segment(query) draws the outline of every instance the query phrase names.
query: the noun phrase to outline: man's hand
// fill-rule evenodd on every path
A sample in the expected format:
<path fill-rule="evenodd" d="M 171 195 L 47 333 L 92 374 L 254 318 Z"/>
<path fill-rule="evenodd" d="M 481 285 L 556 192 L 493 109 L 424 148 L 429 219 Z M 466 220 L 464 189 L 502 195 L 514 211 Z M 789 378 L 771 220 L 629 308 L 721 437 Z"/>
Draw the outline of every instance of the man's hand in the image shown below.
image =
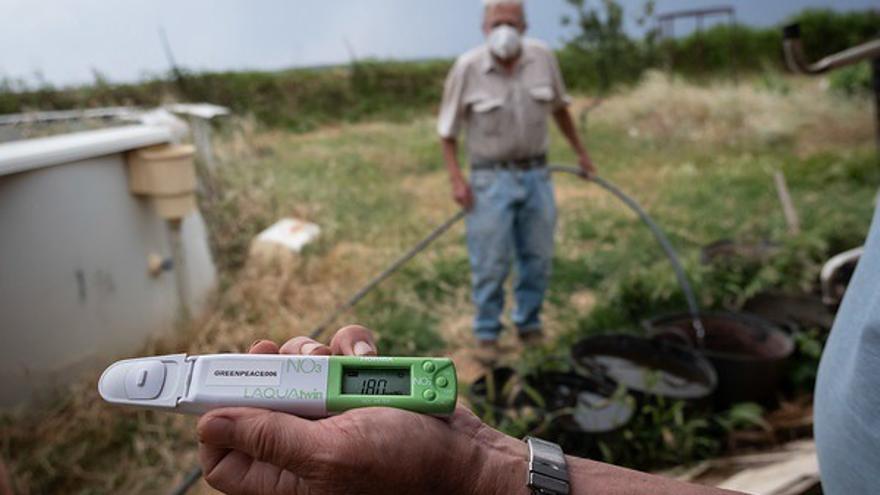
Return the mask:
<path fill-rule="evenodd" d="M 560 130 L 574 150 L 578 157 L 579 166 L 585 178 L 591 178 L 595 176 L 597 171 L 579 137 L 570 113 L 567 107 L 562 107 L 554 111 L 553 116 Z"/>
<path fill-rule="evenodd" d="M 454 200 L 463 208 L 468 211 L 473 208 L 474 200 L 471 188 L 466 180 L 460 176 L 456 178 L 452 179 L 452 192 Z"/>
<path fill-rule="evenodd" d="M 585 152 L 580 152 L 578 158 L 578 163 L 585 177 L 589 179 L 595 177 L 597 173 L 597 170 L 588 154 Z"/>
<path fill-rule="evenodd" d="M 322 420 L 311 421 L 288 414 L 249 408 L 231 408 L 214 410 L 201 418 L 198 424 L 200 460 L 208 483 L 217 489 L 230 494 L 289 495 L 320 495 L 409 493 L 506 494 L 526 493 L 524 483 L 527 453 L 523 444 L 486 426 L 466 408 L 459 407 L 451 418 L 446 420 L 390 408 L 361 408 Z M 254 344 L 249 352 L 258 354 L 359 355 L 376 355 L 376 348 L 370 331 L 360 326 L 350 326 L 339 330 L 328 347 L 305 337 L 294 338 L 280 347 L 272 341 L 261 341 Z"/>

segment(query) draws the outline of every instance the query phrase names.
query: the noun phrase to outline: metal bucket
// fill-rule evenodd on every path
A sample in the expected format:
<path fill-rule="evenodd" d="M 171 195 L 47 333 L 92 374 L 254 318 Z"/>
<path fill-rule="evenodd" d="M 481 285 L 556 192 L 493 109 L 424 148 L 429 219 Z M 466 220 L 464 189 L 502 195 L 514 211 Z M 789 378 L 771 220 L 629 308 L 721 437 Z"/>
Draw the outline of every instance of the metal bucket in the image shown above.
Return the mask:
<path fill-rule="evenodd" d="M 784 379 L 787 362 L 795 347 L 792 337 L 771 322 L 757 316 L 741 313 L 717 312 L 703 312 L 701 317 L 706 333 L 702 347 L 696 350 L 709 359 L 715 367 L 718 377 L 718 389 L 716 397 L 721 404 L 750 401 L 768 402 L 773 400 Z M 645 323 L 647 330 L 656 339 L 688 349 L 694 349 L 696 342 L 690 314 L 682 313 L 652 319 Z"/>
<path fill-rule="evenodd" d="M 713 393 L 717 385 L 717 374 L 707 359 L 694 351 L 659 340 L 652 340 L 624 334 L 608 334 L 591 337 L 578 341 L 571 350 L 571 357 L 576 366 L 594 373 L 603 373 L 628 389 L 642 394 L 689 400 L 703 399 Z"/>
<path fill-rule="evenodd" d="M 826 331 L 830 330 L 835 316 L 822 301 L 821 296 L 810 294 L 792 294 L 769 291 L 757 294 L 748 300 L 743 306 L 743 310 L 766 319 L 792 332 L 816 328 Z"/>
<path fill-rule="evenodd" d="M 603 433 L 612 431 L 626 424 L 632 417 L 635 411 L 635 400 L 620 391 L 617 384 L 605 376 L 588 376 L 567 372 L 543 372 L 520 377 L 512 368 L 496 368 L 476 381 L 470 388 L 471 401 L 478 416 L 486 413 L 501 414 L 524 420 L 536 419 L 535 424 L 543 422 L 567 431 L 581 433 Z"/>

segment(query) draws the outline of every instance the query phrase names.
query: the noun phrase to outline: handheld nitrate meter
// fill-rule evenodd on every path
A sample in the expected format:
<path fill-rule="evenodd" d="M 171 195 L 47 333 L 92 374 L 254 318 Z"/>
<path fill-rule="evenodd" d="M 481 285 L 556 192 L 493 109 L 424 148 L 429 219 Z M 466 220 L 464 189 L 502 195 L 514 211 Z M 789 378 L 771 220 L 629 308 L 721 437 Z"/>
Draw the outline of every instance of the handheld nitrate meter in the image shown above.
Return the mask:
<path fill-rule="evenodd" d="M 451 415 L 454 410 L 457 396 L 457 383 L 454 365 L 449 358 L 426 358 L 225 354 L 194 356 L 177 354 L 118 361 L 106 369 L 99 380 L 98 389 L 103 399 L 111 403 L 191 414 L 201 414 L 215 408 L 234 406 L 256 407 L 292 413 L 306 418 L 319 418 L 362 407 L 392 407 L 437 416 Z"/>

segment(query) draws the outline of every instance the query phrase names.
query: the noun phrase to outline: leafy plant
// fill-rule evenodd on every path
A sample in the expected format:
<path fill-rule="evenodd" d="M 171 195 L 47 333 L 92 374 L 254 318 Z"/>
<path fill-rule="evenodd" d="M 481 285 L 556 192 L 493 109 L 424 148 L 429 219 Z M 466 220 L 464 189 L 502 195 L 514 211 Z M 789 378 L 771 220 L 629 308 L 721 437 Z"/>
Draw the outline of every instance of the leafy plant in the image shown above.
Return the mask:
<path fill-rule="evenodd" d="M 581 56 L 591 54 L 595 65 L 594 69 L 599 77 L 599 89 L 606 92 L 616 82 L 631 82 L 638 79 L 645 63 L 645 53 L 638 44 L 626 34 L 624 26 L 624 8 L 615 0 L 599 0 L 594 3 L 588 0 L 566 0 L 575 10 L 574 16 L 563 16 L 562 25 L 576 25 L 579 31 L 568 43 L 567 48 Z M 645 3 L 643 19 L 653 14 L 654 2 L 650 0 Z M 650 33 L 647 39 L 653 39 Z"/>
<path fill-rule="evenodd" d="M 832 89 L 845 95 L 851 96 L 872 91 L 872 81 L 871 66 L 869 62 L 862 63 L 842 68 L 834 71 L 829 74 L 829 80 Z"/>

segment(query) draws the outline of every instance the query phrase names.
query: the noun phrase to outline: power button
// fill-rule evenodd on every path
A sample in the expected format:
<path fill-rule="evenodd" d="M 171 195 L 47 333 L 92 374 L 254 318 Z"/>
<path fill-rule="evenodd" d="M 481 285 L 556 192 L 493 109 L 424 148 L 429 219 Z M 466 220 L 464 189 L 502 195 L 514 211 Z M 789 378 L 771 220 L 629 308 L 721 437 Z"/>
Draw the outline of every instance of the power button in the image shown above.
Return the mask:
<path fill-rule="evenodd" d="M 166 369 L 164 364 L 158 360 L 145 360 L 130 365 L 126 373 L 124 380 L 124 389 L 128 399 L 137 400 L 149 400 L 154 399 L 159 396 L 164 386 L 166 375 Z"/>

